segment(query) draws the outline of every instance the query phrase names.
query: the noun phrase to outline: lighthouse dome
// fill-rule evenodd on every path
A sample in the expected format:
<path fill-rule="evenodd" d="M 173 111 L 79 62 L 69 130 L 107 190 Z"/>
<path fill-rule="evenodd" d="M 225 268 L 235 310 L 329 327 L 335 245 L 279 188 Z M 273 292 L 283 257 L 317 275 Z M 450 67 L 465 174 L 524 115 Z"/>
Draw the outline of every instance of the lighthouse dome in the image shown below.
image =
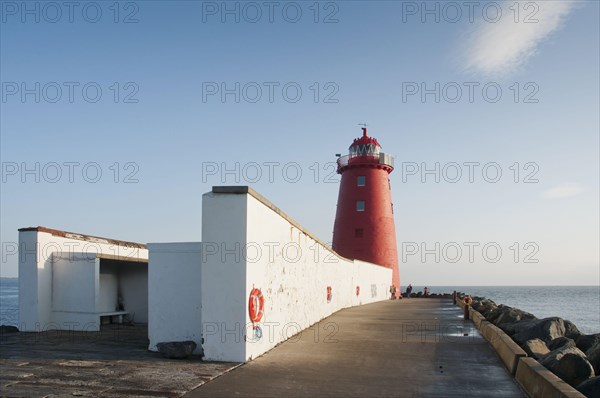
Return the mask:
<path fill-rule="evenodd" d="M 357 155 L 379 155 L 381 147 L 376 138 L 370 137 L 367 134 L 367 129 L 362 127 L 363 136 L 359 138 L 354 139 L 353 143 L 350 145 L 349 150 L 350 155 L 356 156 Z"/>

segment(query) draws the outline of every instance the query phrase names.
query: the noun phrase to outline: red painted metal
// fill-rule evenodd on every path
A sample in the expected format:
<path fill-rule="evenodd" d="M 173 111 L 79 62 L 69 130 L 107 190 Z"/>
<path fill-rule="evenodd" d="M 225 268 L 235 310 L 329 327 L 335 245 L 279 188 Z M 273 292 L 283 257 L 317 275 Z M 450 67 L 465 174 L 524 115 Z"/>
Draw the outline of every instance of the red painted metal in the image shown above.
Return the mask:
<path fill-rule="evenodd" d="M 347 258 L 356 259 L 381 265 L 393 270 L 391 285 L 396 286 L 397 295 L 401 294 L 394 218 L 389 175 L 393 170 L 393 159 L 380 153 L 381 147 L 376 139 L 367 136 L 366 128 L 363 128 L 363 136 L 355 140 L 350 148 L 350 155 L 338 158 L 338 172 L 341 178 L 337 209 L 334 227 L 332 248 L 341 255 Z M 357 211 L 357 201 L 364 202 L 364 211 Z M 364 186 L 360 186 L 358 176 L 364 177 Z M 372 151 L 375 145 L 375 152 Z"/>
<path fill-rule="evenodd" d="M 363 133 L 362 137 L 356 138 L 351 145 L 350 148 L 360 145 L 365 144 L 373 144 L 378 146 L 381 147 L 376 138 L 367 136 L 367 128 L 363 128 L 361 129 Z"/>

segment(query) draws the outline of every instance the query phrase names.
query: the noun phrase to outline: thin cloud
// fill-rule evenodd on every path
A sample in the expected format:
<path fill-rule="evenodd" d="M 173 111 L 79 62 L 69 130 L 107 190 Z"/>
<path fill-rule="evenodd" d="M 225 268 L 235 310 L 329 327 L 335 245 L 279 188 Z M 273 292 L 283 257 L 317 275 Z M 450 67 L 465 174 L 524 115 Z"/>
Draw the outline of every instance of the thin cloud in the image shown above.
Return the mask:
<path fill-rule="evenodd" d="M 573 183 L 564 183 L 557 186 L 547 190 L 543 192 L 543 197 L 547 199 L 553 199 L 569 197 L 576 196 L 584 192 L 584 190 L 579 184 Z"/>
<path fill-rule="evenodd" d="M 519 12 L 516 18 L 514 2 L 503 2 L 502 17 L 495 23 L 482 20 L 467 36 L 464 42 L 464 68 L 469 72 L 480 73 L 489 76 L 503 76 L 513 73 L 529 60 L 538 50 L 542 42 L 561 27 L 565 19 L 575 7 L 575 2 L 570 0 L 564 1 L 539 1 L 535 2 L 525 1 L 519 2 Z"/>

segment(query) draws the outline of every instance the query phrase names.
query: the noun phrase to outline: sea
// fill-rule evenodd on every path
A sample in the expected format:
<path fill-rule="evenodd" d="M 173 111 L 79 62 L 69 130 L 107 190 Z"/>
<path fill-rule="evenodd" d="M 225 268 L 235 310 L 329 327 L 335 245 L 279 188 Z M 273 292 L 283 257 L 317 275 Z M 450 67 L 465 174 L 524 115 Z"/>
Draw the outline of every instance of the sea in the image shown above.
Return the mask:
<path fill-rule="evenodd" d="M 600 286 L 428 286 L 431 293 L 450 293 L 455 290 L 476 296 L 482 296 L 490 299 L 499 304 L 503 304 L 518 308 L 531 313 L 540 318 L 556 316 L 572 321 L 582 333 L 590 334 L 595 333 L 600 333 Z M 0 324 L 18 326 L 18 280 L 14 278 L 0 278 Z M 424 286 L 413 286 L 413 292 L 422 291 Z"/>
<path fill-rule="evenodd" d="M 475 296 L 485 297 L 492 300 L 497 304 L 503 304 L 529 312 L 539 318 L 552 317 L 556 316 L 569 320 L 575 324 L 581 332 L 587 334 L 600 333 L 600 286 L 428 286 L 430 293 L 452 293 L 454 290 Z M 423 286 L 413 286 L 413 292 L 422 291 Z"/>

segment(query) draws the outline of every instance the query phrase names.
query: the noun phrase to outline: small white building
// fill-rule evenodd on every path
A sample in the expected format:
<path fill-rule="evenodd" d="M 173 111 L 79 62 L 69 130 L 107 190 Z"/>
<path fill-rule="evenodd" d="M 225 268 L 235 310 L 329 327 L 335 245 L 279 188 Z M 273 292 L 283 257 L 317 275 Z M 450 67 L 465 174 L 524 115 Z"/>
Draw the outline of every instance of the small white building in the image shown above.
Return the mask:
<path fill-rule="evenodd" d="M 19 326 L 21 331 L 73 330 L 82 331 L 99 331 L 102 318 L 120 320 L 125 316 L 136 322 L 146 323 L 148 319 L 148 252 L 145 245 L 78 234 L 41 227 L 32 227 L 19 229 Z"/>
<path fill-rule="evenodd" d="M 250 187 L 215 187 L 203 196 L 202 219 L 202 242 L 137 244 L 52 230 L 42 227 L 21 229 L 19 237 L 21 248 L 19 268 L 21 330 L 32 331 L 54 329 L 79 330 L 99 330 L 103 317 L 127 316 L 137 322 L 148 323 L 149 350 L 155 351 L 159 342 L 192 340 L 197 343 L 196 353 L 203 353 L 206 360 L 243 362 L 254 358 L 340 309 L 387 299 L 392 270 L 381 266 L 342 257 Z"/>

